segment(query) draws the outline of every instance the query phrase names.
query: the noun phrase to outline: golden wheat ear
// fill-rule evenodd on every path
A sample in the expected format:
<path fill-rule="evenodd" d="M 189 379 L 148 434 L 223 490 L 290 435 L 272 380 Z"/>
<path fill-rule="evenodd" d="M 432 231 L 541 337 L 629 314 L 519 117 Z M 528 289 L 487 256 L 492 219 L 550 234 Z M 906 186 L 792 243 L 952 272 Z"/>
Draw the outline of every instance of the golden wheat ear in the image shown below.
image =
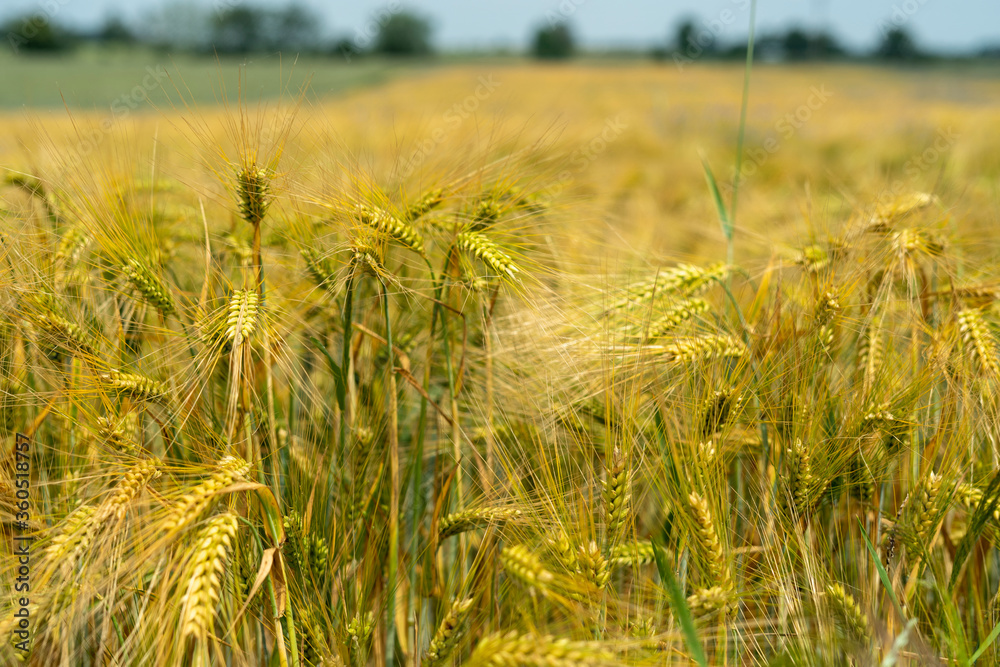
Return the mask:
<path fill-rule="evenodd" d="M 182 645 L 190 636 L 200 645 L 205 644 L 213 632 L 223 584 L 222 579 L 228 558 L 234 547 L 238 525 L 237 516 L 227 513 L 212 518 L 198 534 L 192 545 L 184 592 L 180 600 L 181 607 L 180 620 L 180 638 Z"/>
<path fill-rule="evenodd" d="M 615 658 L 615 654 L 599 642 L 575 641 L 564 639 L 557 639 L 551 636 L 523 635 L 515 631 L 502 634 L 496 634 L 485 637 L 478 643 L 467 664 L 474 666 L 488 665 L 499 667 L 503 665 L 521 665 L 525 667 L 595 667 L 612 663 Z"/>

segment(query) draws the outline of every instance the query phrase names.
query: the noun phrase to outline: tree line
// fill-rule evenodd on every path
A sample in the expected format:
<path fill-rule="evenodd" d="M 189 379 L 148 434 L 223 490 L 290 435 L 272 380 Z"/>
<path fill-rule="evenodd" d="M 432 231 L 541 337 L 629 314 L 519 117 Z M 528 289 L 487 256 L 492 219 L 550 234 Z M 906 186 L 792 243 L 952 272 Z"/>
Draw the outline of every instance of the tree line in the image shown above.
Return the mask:
<path fill-rule="evenodd" d="M 307 7 L 295 4 L 278 10 L 243 4 L 235 4 L 235 0 L 218 0 L 214 12 L 194 4 L 174 3 L 134 27 L 116 17 L 108 18 L 98 30 L 86 32 L 59 25 L 42 12 L 11 19 L 0 28 L 11 50 L 19 54 L 66 52 L 87 43 L 126 47 L 141 45 L 167 51 L 210 54 L 242 54 L 275 52 L 353 56 L 376 55 L 404 57 L 432 55 L 435 51 L 432 22 L 427 16 L 401 8 L 400 0 L 393 0 L 352 32 L 332 37 L 324 34 L 322 19 Z M 936 54 L 920 46 L 903 26 L 888 20 L 880 24 L 879 45 L 867 52 L 853 52 L 841 44 L 831 32 L 794 27 L 763 35 L 756 40 L 755 49 L 760 59 L 796 62 L 815 60 L 865 59 L 911 61 L 934 58 Z M 649 56 L 661 60 L 672 60 L 680 65 L 703 59 L 745 59 L 746 41 L 722 43 L 720 26 L 686 19 L 677 24 L 668 38 L 646 50 Z M 567 59 L 585 53 L 570 23 L 550 18 L 536 27 L 530 36 L 529 53 L 538 59 Z M 1000 57 L 1000 49 L 992 48 L 967 55 Z"/>

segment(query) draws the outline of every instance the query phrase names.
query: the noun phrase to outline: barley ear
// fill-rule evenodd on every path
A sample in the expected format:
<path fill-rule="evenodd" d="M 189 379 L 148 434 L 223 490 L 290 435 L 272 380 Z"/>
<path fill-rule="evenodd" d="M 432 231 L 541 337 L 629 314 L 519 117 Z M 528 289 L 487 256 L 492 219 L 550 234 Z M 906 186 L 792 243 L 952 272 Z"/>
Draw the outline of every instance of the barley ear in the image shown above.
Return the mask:
<path fill-rule="evenodd" d="M 456 238 L 455 244 L 459 249 L 468 253 L 480 260 L 498 277 L 516 280 L 516 274 L 519 270 L 510 257 L 495 243 L 482 233 L 470 230 L 460 233 Z"/>
<path fill-rule="evenodd" d="M 707 502 L 704 497 L 693 491 L 688 498 L 692 510 L 696 542 L 699 548 L 701 557 L 706 569 L 707 578 L 721 586 L 728 588 L 732 586 L 732 579 L 719 538 L 715 523 Z"/>
<path fill-rule="evenodd" d="M 522 635 L 514 631 L 506 633 L 500 633 L 484 637 L 478 644 L 467 664 L 474 667 L 483 666 L 508 667 L 594 667 L 608 664 L 614 660 L 614 654 L 598 642 L 574 641 L 530 634 Z"/>
<path fill-rule="evenodd" d="M 258 167 L 254 161 L 239 170 L 236 177 L 237 183 L 237 196 L 240 215 L 248 223 L 255 227 L 260 225 L 270 205 L 272 198 L 270 187 L 271 176 L 267 170 Z"/>
<path fill-rule="evenodd" d="M 606 541 L 609 547 L 619 542 L 627 528 L 630 515 L 630 505 L 631 501 L 630 482 L 625 456 L 617 446 L 613 451 L 608 466 L 604 488 L 604 495 L 606 519 Z"/>
<path fill-rule="evenodd" d="M 867 642 L 869 635 L 869 626 L 867 617 L 861 610 L 854 598 L 838 583 L 826 586 L 826 599 L 827 603 L 847 634 L 852 638 L 860 642 Z"/>
<path fill-rule="evenodd" d="M 507 508 L 476 508 L 450 514 L 441 519 L 439 526 L 439 540 L 490 525 L 494 523 L 502 523 L 516 520 L 522 515 L 519 510 Z"/>
<path fill-rule="evenodd" d="M 533 593 L 537 590 L 543 594 L 547 592 L 547 586 L 554 580 L 554 575 L 546 569 L 539 558 L 529 551 L 525 545 L 515 545 L 504 548 L 499 557 L 501 565 L 510 576 L 524 585 Z"/>
<path fill-rule="evenodd" d="M 235 515 L 227 513 L 213 518 L 199 534 L 192 547 L 185 591 L 181 600 L 181 617 L 180 621 L 181 641 L 193 636 L 199 642 L 204 642 L 213 629 L 223 584 L 222 580 L 227 559 L 234 546 L 237 529 L 237 519 Z"/>
<path fill-rule="evenodd" d="M 472 597 L 454 601 L 440 624 L 423 658 L 423 664 L 427 667 L 435 667 L 444 663 L 453 651 L 464 634 L 464 625 L 473 602 Z"/>
<path fill-rule="evenodd" d="M 135 290 L 142 296 L 144 300 L 155 308 L 165 317 L 176 311 L 174 301 L 165 282 L 143 263 L 133 257 L 124 265 L 122 271 Z"/>

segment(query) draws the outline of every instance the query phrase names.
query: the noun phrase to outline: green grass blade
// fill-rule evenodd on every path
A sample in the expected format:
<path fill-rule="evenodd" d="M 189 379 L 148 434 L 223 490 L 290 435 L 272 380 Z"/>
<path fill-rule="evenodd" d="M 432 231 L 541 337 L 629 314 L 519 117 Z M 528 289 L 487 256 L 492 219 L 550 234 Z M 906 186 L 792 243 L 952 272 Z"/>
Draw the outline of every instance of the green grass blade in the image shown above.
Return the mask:
<path fill-rule="evenodd" d="M 702 163 L 709 189 L 716 207 L 717 212 L 721 228 L 728 243 L 732 241 L 733 235 L 733 223 L 724 203 L 716 180 L 710 166 L 704 156 L 702 156 Z"/>
<path fill-rule="evenodd" d="M 900 618 L 905 619 L 906 617 L 898 600 L 893 590 L 889 576 L 882 564 L 880 559 L 868 536 L 860 519 L 858 519 L 859 527 L 867 548 L 876 567 L 881 580 Z"/>
<path fill-rule="evenodd" d="M 658 540 L 653 540 L 653 546 L 654 556 L 658 573 L 669 594 L 671 605 L 680 623 L 684 637 L 693 661 L 701 667 L 707 667 L 708 663 L 703 647 L 698 638 L 693 618 L 684 596 L 674 576 L 663 547 Z"/>
<path fill-rule="evenodd" d="M 976 662 L 992 644 L 1000 634 L 1000 623 L 998 623 L 981 645 L 970 658 L 968 664 L 971 665 L 975 664 Z"/>

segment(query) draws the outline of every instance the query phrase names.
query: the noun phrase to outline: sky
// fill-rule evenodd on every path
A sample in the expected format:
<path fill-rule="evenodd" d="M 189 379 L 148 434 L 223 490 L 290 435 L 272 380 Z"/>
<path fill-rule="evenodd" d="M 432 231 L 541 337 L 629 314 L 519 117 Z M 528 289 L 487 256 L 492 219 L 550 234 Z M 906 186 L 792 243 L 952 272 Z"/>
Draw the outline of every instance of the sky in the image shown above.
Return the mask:
<path fill-rule="evenodd" d="M 745 38 L 750 16 L 748 0 L 297 0 L 323 18 L 327 35 L 359 35 L 373 24 L 379 12 L 401 6 L 427 15 L 433 22 L 435 43 L 444 48 L 494 47 L 503 46 L 518 48 L 525 46 L 533 29 L 549 20 L 568 19 L 581 43 L 593 47 L 627 45 L 651 46 L 665 41 L 679 21 L 690 16 L 724 42 Z M 1000 3 L 996 0 L 758 0 L 757 31 L 779 30 L 794 25 L 832 30 L 847 47 L 862 49 L 874 47 L 889 20 L 906 28 L 922 46 L 952 53 L 1000 43 Z M 110 16 L 119 16 L 134 26 L 176 0 L 1 0 L 0 20 L 40 9 L 58 23 L 88 28 L 97 26 Z M 209 10 L 239 4 L 241 0 L 202 0 L 199 4 Z M 248 4 L 271 7 L 288 6 L 288 0 L 251 0 Z"/>

